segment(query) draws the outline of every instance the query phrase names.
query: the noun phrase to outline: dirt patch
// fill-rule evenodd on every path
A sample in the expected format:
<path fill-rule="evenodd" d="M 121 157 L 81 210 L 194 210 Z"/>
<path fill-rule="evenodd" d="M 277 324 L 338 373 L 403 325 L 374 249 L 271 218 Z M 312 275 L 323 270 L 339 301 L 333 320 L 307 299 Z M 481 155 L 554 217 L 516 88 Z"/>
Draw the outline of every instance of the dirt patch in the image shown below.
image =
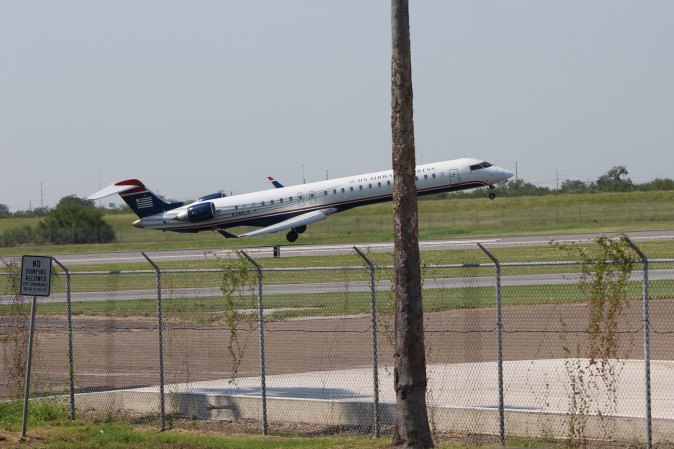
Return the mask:
<path fill-rule="evenodd" d="M 77 316 L 72 319 L 76 374 L 76 388 L 81 392 L 154 385 L 159 381 L 158 335 L 155 320 L 109 316 L 104 318 Z M 266 322 L 265 331 L 265 347 L 267 375 L 368 367 L 372 360 L 371 323 L 368 316 L 342 316 L 338 317 Z M 505 360 L 564 358 L 563 344 L 583 343 L 586 339 L 587 308 L 577 305 L 514 306 L 503 309 L 504 338 L 503 353 Z M 184 322 L 167 322 L 163 334 L 165 379 L 168 384 L 227 378 L 232 373 L 232 361 L 228 351 L 229 331 L 222 323 L 208 324 Z M 425 332 L 427 344 L 427 363 L 468 363 L 494 361 L 497 357 L 497 336 L 494 309 L 469 309 L 425 314 Z M 55 393 L 66 387 L 68 382 L 67 327 L 64 317 L 37 317 L 36 341 L 41 351 L 33 366 L 38 383 L 36 393 L 46 385 Z M 655 360 L 674 360 L 674 348 L 668 335 L 673 331 L 674 299 L 651 300 L 651 357 Z M 620 358 L 643 359 L 641 302 L 633 302 L 623 314 L 620 326 Z M 258 330 L 256 323 L 240 326 L 237 332 L 244 353 L 238 372 L 238 377 L 259 376 Z M 378 324 L 379 366 L 391 366 L 393 362 L 393 317 L 382 317 Z M 7 397 L 4 386 L 0 385 L 0 397 Z M 0 378 L 6 378 L 3 365 L 0 369 Z M 0 319 L 0 333 L 10 333 L 4 329 Z"/>

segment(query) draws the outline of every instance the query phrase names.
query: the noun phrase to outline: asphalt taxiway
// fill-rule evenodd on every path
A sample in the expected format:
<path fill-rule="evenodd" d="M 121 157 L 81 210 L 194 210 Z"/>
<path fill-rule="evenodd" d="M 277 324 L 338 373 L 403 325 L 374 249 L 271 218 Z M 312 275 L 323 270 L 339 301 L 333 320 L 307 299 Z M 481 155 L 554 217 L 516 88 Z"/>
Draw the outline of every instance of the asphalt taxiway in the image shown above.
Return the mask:
<path fill-rule="evenodd" d="M 500 248 L 526 246 L 546 246 L 551 241 L 562 243 L 575 243 L 590 242 L 601 235 L 614 236 L 620 234 L 615 232 L 596 232 L 598 233 L 557 234 L 541 235 L 480 237 L 460 239 L 445 239 L 420 241 L 420 251 L 428 251 L 475 247 L 479 242 L 489 248 Z M 168 250 L 146 252 L 155 262 L 201 260 L 235 257 L 236 251 L 243 250 L 253 258 L 274 258 L 274 246 L 254 246 L 254 239 L 250 239 L 251 246 L 244 245 L 224 248 Z M 307 245 L 295 244 L 283 244 L 278 246 L 281 257 L 318 256 L 352 254 L 355 246 L 368 251 L 378 253 L 393 252 L 393 242 L 380 242 L 362 243 L 354 242 L 352 243 Z M 139 251 L 126 251 L 124 252 L 113 252 L 70 254 L 60 254 L 55 257 L 64 265 L 147 262 Z M 674 240 L 674 230 L 659 230 L 655 231 L 630 231 L 625 233 L 635 242 Z"/>

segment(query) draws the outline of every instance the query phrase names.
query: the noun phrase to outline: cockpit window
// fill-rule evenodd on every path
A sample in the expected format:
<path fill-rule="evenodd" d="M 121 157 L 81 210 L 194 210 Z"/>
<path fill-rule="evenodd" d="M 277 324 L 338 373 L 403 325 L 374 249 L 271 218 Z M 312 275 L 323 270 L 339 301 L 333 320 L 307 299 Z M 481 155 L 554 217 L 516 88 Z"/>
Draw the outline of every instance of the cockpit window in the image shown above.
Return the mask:
<path fill-rule="evenodd" d="M 469 167 L 471 171 L 477 170 L 490 167 L 492 166 L 492 164 L 488 162 L 483 162 L 476 164 L 472 165 Z"/>

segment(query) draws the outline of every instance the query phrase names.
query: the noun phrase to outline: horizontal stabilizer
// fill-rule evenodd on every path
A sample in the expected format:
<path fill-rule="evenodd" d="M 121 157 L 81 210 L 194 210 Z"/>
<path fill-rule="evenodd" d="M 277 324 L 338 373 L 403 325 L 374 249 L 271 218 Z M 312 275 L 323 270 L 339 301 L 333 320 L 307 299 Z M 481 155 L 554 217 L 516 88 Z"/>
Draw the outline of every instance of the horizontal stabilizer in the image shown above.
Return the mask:
<path fill-rule="evenodd" d="M 326 209 L 316 210 L 299 215 L 279 223 L 247 233 L 241 235 L 238 237 L 249 237 L 272 233 L 290 229 L 310 224 L 327 219 L 329 215 L 337 212 L 337 208 L 328 208 Z"/>
<path fill-rule="evenodd" d="M 116 194 L 120 194 L 127 191 L 144 187 L 142 183 L 140 185 L 134 184 L 125 184 L 115 183 L 117 184 L 110 185 L 88 196 L 87 199 L 91 200 L 95 200 L 99 199 Z"/>

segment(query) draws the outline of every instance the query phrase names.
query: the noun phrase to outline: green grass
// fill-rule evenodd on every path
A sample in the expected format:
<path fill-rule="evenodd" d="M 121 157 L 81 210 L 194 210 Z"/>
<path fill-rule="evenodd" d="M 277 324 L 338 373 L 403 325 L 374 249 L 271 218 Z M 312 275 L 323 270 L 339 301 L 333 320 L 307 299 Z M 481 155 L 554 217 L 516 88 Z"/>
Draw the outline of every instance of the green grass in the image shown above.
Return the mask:
<path fill-rule="evenodd" d="M 266 309 L 281 309 L 265 317 L 269 321 L 295 317 L 370 314 L 370 299 L 369 292 L 342 292 L 307 294 L 264 295 Z M 563 304 L 580 303 L 587 300 L 577 284 L 502 286 L 502 303 L 504 307 L 524 305 Z M 228 310 L 222 297 L 187 297 L 173 298 L 166 293 L 162 300 L 162 310 L 166 321 L 209 323 L 226 321 L 225 317 Z M 495 307 L 495 287 L 467 287 L 458 289 L 424 289 L 424 309 L 426 313 L 464 309 L 474 309 Z M 128 300 L 122 301 L 110 300 L 91 302 L 72 302 L 72 313 L 76 316 L 156 317 L 156 300 Z M 671 281 L 650 281 L 650 291 L 651 300 L 672 297 Z M 379 315 L 391 315 L 393 311 L 393 297 L 389 291 L 377 292 L 377 307 Z M 38 303 L 38 314 L 65 316 L 67 306 L 63 303 Z M 234 310 L 257 310 L 257 297 L 252 296 L 234 297 Z M 30 303 L 25 303 L 19 306 L 0 305 L 0 313 L 7 316 L 20 313 L 25 314 L 30 311 Z M 628 296 L 635 301 L 641 300 L 641 282 L 628 283 Z M 255 320 L 255 314 L 245 313 L 241 316 Z"/>
<path fill-rule="evenodd" d="M 52 401 L 38 401 L 29 403 L 29 418 L 28 425 L 44 425 L 56 422 L 65 422 L 68 416 L 68 412 L 65 406 Z M 0 429 L 7 430 L 20 430 L 22 421 L 23 411 L 23 401 L 0 401 Z"/>
<path fill-rule="evenodd" d="M 265 270 L 262 276 L 266 285 L 368 281 L 369 274 L 363 261 L 355 253 L 350 255 L 298 257 L 259 259 L 264 268 L 281 270 Z M 126 263 L 122 264 L 76 265 L 71 267 L 73 273 L 71 287 L 73 293 L 128 290 L 156 290 L 156 275 L 148 263 Z M 456 249 L 444 251 L 430 251 L 422 253 L 423 268 L 422 273 L 424 278 L 474 276 L 494 276 L 491 261 L 482 251 L 475 247 L 471 249 Z M 200 261 L 161 262 L 162 269 L 195 270 L 181 273 L 162 273 L 162 287 L 165 297 L 171 297 L 173 289 L 204 287 L 219 288 L 224 277 L 221 272 L 198 271 L 218 268 L 222 268 L 222 262 L 204 259 Z M 577 259 L 577 251 L 561 251 L 550 246 L 534 247 L 523 246 L 510 248 L 492 248 L 493 253 L 503 262 L 539 262 Z M 579 272 L 580 266 L 541 266 L 503 267 L 502 275 L 535 275 L 564 272 Z M 653 242 L 640 242 L 639 246 L 651 258 L 674 258 L 674 240 Z M 11 294 L 19 287 L 15 278 L 2 273 L 0 277 L 0 294 Z M 55 268 L 53 274 L 52 293 L 64 293 L 66 288 L 65 277 L 60 269 Z M 484 268 L 424 268 L 432 264 L 464 264 L 486 264 Z M 392 265 L 392 255 L 388 253 L 373 253 L 368 256 L 379 265 Z M 301 270 L 302 267 L 350 267 L 363 267 L 357 270 L 343 269 L 330 269 L 313 271 Z M 392 279 L 392 271 L 379 269 L 376 274 L 379 279 Z M 672 268 L 673 264 L 651 264 L 651 269 Z M 256 275 L 251 270 L 249 282 L 255 286 Z M 98 274 L 81 274 L 88 271 L 94 271 Z M 637 262 L 635 270 L 641 268 Z"/>
<path fill-rule="evenodd" d="M 0 427 L 4 432 L 0 436 L 0 447 L 41 448 L 129 448 L 167 447 L 176 448 L 248 448 L 252 449 L 277 448 L 368 448 L 385 447 L 388 443 L 386 439 L 375 440 L 371 438 L 342 436 L 310 438 L 297 436 L 293 437 L 284 437 L 278 436 L 266 437 L 250 435 L 213 435 L 206 432 L 200 434 L 196 432 L 170 431 L 159 433 L 154 429 L 126 424 L 122 422 L 102 422 L 68 421 L 66 407 L 51 401 L 31 402 L 29 406 L 28 439 L 15 445 L 4 445 L 2 440 L 3 434 L 9 436 L 8 440 L 17 440 L 20 434 L 22 415 L 22 401 L 0 402 Z"/>
<path fill-rule="evenodd" d="M 30 447 L 38 448 L 47 447 L 55 449 L 80 448 L 114 449 L 123 448 L 151 448 L 158 447 L 196 449 L 200 448 L 207 449 L 215 448 L 230 449 L 267 449 L 286 448 L 293 449 L 314 448 L 318 449 L 341 448 L 383 448 L 390 444 L 388 440 L 375 440 L 364 437 L 279 437 L 267 437 L 243 435 L 228 436 L 220 435 L 189 433 L 181 431 L 168 431 L 163 433 L 116 423 L 86 423 L 65 428 L 36 429 L 38 440 L 31 443 Z M 24 443 L 16 447 L 27 447 Z"/>
<path fill-rule="evenodd" d="M 548 245 L 534 246 L 501 247 L 487 244 L 488 249 L 503 263 L 512 262 L 532 262 L 574 260 L 578 259 L 576 251 L 562 251 Z M 283 250 L 281 258 L 266 258 L 256 260 L 265 268 L 331 267 L 342 266 L 365 266 L 364 261 L 354 253 L 342 255 L 283 257 Z M 491 264 L 492 262 L 484 252 L 475 246 L 438 251 L 424 251 L 420 254 L 424 265 L 440 264 L 472 264 L 476 263 Z M 148 262 L 127 263 L 78 264 L 68 267 L 72 272 L 95 271 L 118 271 L 153 270 Z M 203 260 L 183 261 L 162 261 L 158 262 L 161 269 L 170 270 L 191 269 L 200 270 L 220 268 L 224 265 L 222 261 L 214 260 L 208 251 L 204 251 Z M 644 241 L 637 244 L 650 259 L 663 258 L 674 258 L 674 241 Z M 392 252 L 384 253 L 369 253 L 368 257 L 378 265 L 393 265 Z M 272 279 L 274 284 L 282 282 L 269 277 L 271 272 L 265 272 L 265 279 Z M 53 274 L 60 273 L 61 269 L 54 266 Z M 362 244 L 361 248 L 367 251 L 367 244 Z M 0 276 L 0 293 L 3 280 Z M 592 245 L 581 245 L 586 248 Z"/>
<path fill-rule="evenodd" d="M 423 200 L 419 202 L 420 239 L 480 236 L 534 234 L 564 232 L 644 230 L 670 228 L 674 225 L 674 191 L 654 192 L 556 194 L 532 197 L 499 198 L 493 202 L 485 198 L 463 199 Z M 115 230 L 119 242 L 105 245 L 72 245 L 50 246 L 48 251 L 53 254 L 59 253 L 170 249 L 254 246 L 266 246 L 286 243 L 283 232 L 244 240 L 225 239 L 216 233 L 183 234 L 143 230 L 130 225 L 137 218 L 132 215 L 112 214 L 105 217 Z M 328 220 L 312 225 L 298 242 L 302 244 L 392 241 L 391 204 L 385 203 L 360 208 L 334 215 Z M 41 219 L 33 218 L 9 218 L 0 220 L 0 237 L 6 229 L 20 228 L 27 225 L 33 226 Z M 45 247 L 0 248 L 0 255 L 17 255 L 29 252 L 45 252 Z"/>
<path fill-rule="evenodd" d="M 246 435 L 224 435 L 193 431 L 169 430 L 161 433 L 141 427 L 115 423 L 77 423 L 64 427 L 40 427 L 29 433 L 27 442 L 8 443 L 7 448 L 26 448 L 77 449 L 86 448 L 109 449 L 145 449 L 158 447 L 180 449 L 350 449 L 385 448 L 391 447 L 390 435 L 377 439 L 366 437 L 342 436 L 296 437 L 271 435 L 267 437 Z M 503 447 L 498 444 L 479 445 L 459 443 L 440 443 L 435 444 L 438 449 L 485 449 Z M 564 445 L 547 442 L 546 447 L 539 444 L 543 441 L 530 438 L 510 438 L 509 441 L 517 442 L 518 447 L 537 447 L 560 448 Z"/>

